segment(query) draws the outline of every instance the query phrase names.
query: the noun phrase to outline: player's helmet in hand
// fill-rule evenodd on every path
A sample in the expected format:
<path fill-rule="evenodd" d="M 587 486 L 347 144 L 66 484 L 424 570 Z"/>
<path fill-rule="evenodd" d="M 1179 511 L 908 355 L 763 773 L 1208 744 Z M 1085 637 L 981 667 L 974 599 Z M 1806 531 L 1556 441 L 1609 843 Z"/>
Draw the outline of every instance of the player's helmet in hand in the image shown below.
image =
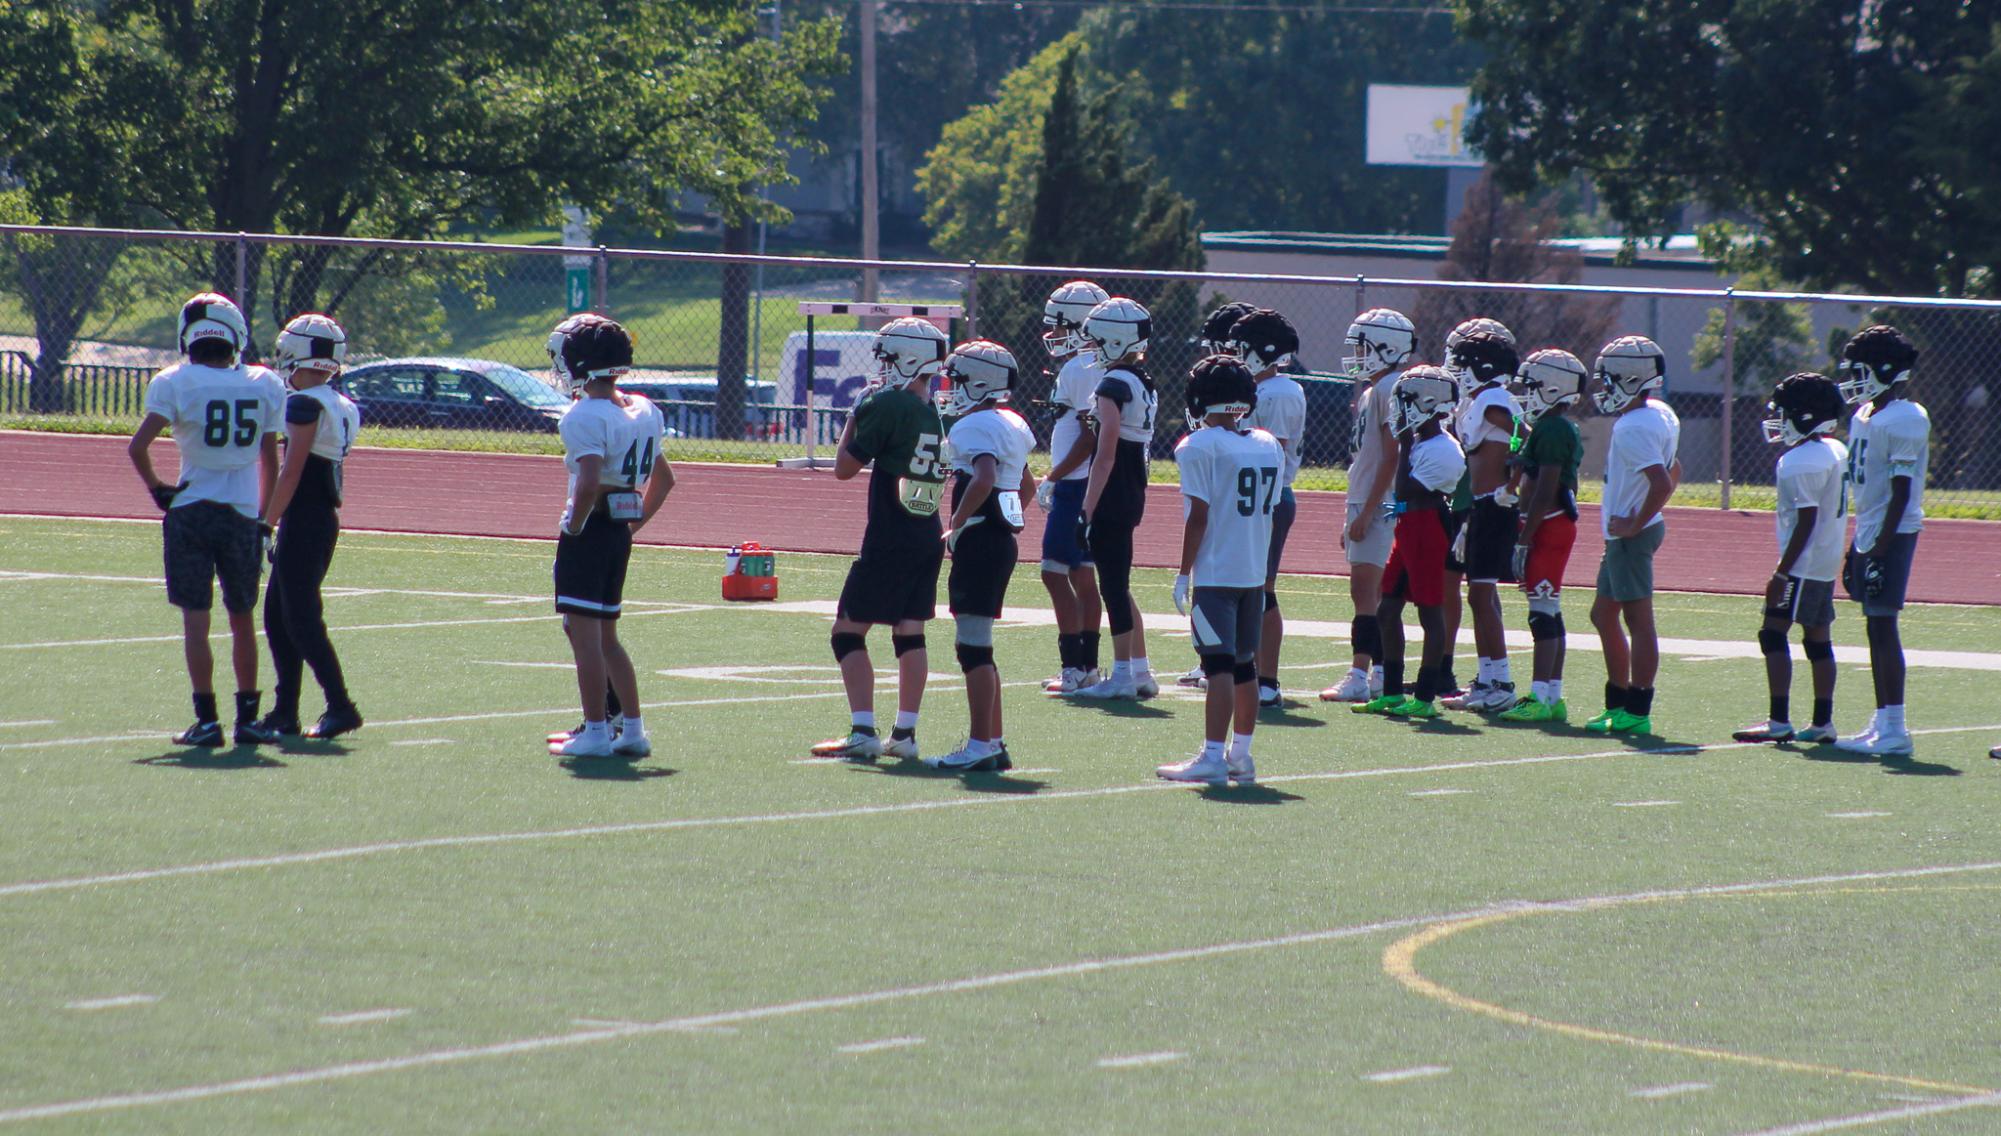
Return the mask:
<path fill-rule="evenodd" d="M 1511 334 L 1481 329 L 1475 329 L 1458 336 L 1457 341 L 1448 345 L 1444 369 L 1452 376 L 1463 392 L 1512 377 L 1521 364 Z"/>
<path fill-rule="evenodd" d="M 1440 366 L 1420 365 L 1409 368 L 1400 375 L 1392 389 L 1393 401 L 1390 424 L 1393 433 L 1400 435 L 1413 431 L 1428 421 L 1445 418 L 1450 415 L 1457 400 L 1458 384 Z"/>
<path fill-rule="evenodd" d="M 1836 367 L 1840 393 L 1849 405 L 1872 401 L 1898 383 L 1907 381 L 1920 352 L 1910 339 L 1897 329 L 1888 325 L 1874 325 L 1860 331 L 1844 345 Z"/>
<path fill-rule="evenodd" d="M 1191 368 L 1186 388 L 1186 398 L 1190 428 L 1200 427 L 1210 414 L 1232 414 L 1240 417 L 1254 410 L 1257 401 L 1256 380 L 1248 366 L 1237 355 L 1219 352 L 1202 358 Z"/>
<path fill-rule="evenodd" d="M 1665 378 L 1665 355 L 1653 340 L 1640 336 L 1624 336 L 1607 343 L 1600 351 L 1593 373 L 1599 388 L 1592 394 L 1598 409 L 1605 414 L 1617 414 L 1628 408 L 1646 391 L 1662 388 Z"/>
<path fill-rule="evenodd" d="M 1089 281 L 1079 280 L 1065 283 L 1052 291 L 1045 303 L 1043 319 L 1044 330 L 1042 337 L 1045 348 L 1052 357 L 1065 358 L 1089 347 L 1081 329 L 1092 309 L 1109 298 L 1109 294 L 1101 287 Z"/>
<path fill-rule="evenodd" d="M 1094 307 L 1086 319 L 1082 333 L 1099 354 L 1100 362 L 1107 366 L 1144 353 L 1147 349 L 1151 331 L 1151 321 L 1149 311 L 1137 301 L 1124 297 L 1112 297 Z"/>
<path fill-rule="evenodd" d="M 940 409 L 951 416 L 963 415 L 994 401 L 1006 398 L 1015 386 L 1018 376 L 1017 360 L 1006 347 L 988 340 L 974 340 L 957 346 L 943 363 L 942 375 L 951 385 L 938 393 Z"/>
<path fill-rule="evenodd" d="M 1512 388 L 1518 412 L 1525 422 L 1532 425 L 1547 412 L 1580 401 L 1589 375 L 1582 361 L 1570 352 L 1559 349 L 1543 349 L 1533 352 L 1520 363 Z"/>
<path fill-rule="evenodd" d="M 347 350 L 347 337 L 341 325 L 330 316 L 318 313 L 306 313 L 295 317 L 283 329 L 275 342 L 272 355 L 273 367 L 290 382 L 296 372 L 302 369 L 324 371 L 330 376 L 342 370 Z"/>
<path fill-rule="evenodd" d="M 1377 308 L 1364 312 L 1351 323 L 1344 338 L 1347 353 L 1343 360 L 1343 371 L 1355 380 L 1367 380 L 1383 372 L 1402 366 L 1415 353 L 1416 339 L 1414 325 L 1403 313 L 1387 308 Z"/>
<path fill-rule="evenodd" d="M 1798 372 L 1778 382 L 1767 408 L 1774 416 L 1761 422 L 1765 441 L 1791 447 L 1813 436 L 1831 434 L 1838 430 L 1848 407 L 1834 381 L 1817 372 Z"/>
<path fill-rule="evenodd" d="M 1197 345 L 1205 356 L 1220 353 L 1234 353 L 1231 346 L 1231 330 L 1239 320 L 1256 310 L 1255 306 L 1239 300 L 1220 306 L 1205 316 Z"/>
<path fill-rule="evenodd" d="M 219 293 L 205 292 L 192 297 L 184 303 L 179 318 L 178 343 L 182 354 L 188 354 L 193 344 L 207 340 L 220 340 L 230 344 L 233 356 L 239 356 L 249 343 L 248 323 L 235 303 Z"/>
<path fill-rule="evenodd" d="M 903 317 L 889 321 L 878 330 L 871 351 L 878 364 L 875 383 L 900 386 L 938 372 L 944 364 L 950 348 L 949 340 L 943 331 L 930 321 L 914 317 Z"/>
<path fill-rule="evenodd" d="M 632 335 L 619 323 L 601 315 L 585 313 L 564 319 L 552 332 L 547 343 L 557 388 L 564 393 L 574 395 L 592 380 L 619 378 L 630 370 L 635 355 Z"/>
<path fill-rule="evenodd" d="M 1299 338 L 1296 330 L 1284 315 L 1272 309 L 1254 309 L 1238 320 L 1230 329 L 1228 350 L 1239 357 L 1254 374 L 1283 364 L 1299 350 Z"/>

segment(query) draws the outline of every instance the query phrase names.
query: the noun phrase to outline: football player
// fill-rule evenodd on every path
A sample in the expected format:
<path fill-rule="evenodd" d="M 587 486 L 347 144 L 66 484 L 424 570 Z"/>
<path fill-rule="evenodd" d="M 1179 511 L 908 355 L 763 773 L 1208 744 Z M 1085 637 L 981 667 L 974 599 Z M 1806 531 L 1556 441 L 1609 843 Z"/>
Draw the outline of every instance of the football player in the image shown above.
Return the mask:
<path fill-rule="evenodd" d="M 348 345 L 344 329 L 330 316 L 309 312 L 291 320 L 278 337 L 272 357 L 291 392 L 285 403 L 285 453 L 266 516 L 277 532 L 270 556 L 273 570 L 264 608 L 265 633 L 274 663 L 273 707 L 262 724 L 279 735 L 300 733 L 299 708 L 304 669 L 308 663 L 325 697 L 326 710 L 306 737 L 326 740 L 359 728 L 363 721 L 347 690 L 341 665 L 324 623 L 321 591 L 339 536 L 344 464 L 361 421 L 356 404 L 330 385 L 341 369 Z"/>
<path fill-rule="evenodd" d="M 1529 631 L 1533 644 L 1531 695 L 1500 715 L 1502 720 L 1513 722 L 1566 722 L 1563 680 L 1566 647 L 1561 602 L 1562 580 L 1576 535 L 1578 475 L 1583 453 L 1582 435 L 1570 411 L 1580 406 L 1588 375 L 1583 363 L 1567 351 L 1548 349 L 1533 352 L 1520 366 L 1515 387 L 1521 420 L 1531 428 L 1520 456 L 1522 486 L 1521 526 L 1511 553 L 1511 570 L 1527 597 Z"/>
<path fill-rule="evenodd" d="M 1514 579 L 1511 561 L 1520 522 L 1516 495 L 1509 487 L 1509 462 L 1516 439 L 1515 404 L 1507 386 L 1520 364 L 1511 333 L 1461 327 L 1448 348 L 1448 369 L 1462 390 L 1456 432 L 1468 461 L 1466 485 L 1472 501 L 1461 539 L 1467 605 L 1471 611 L 1478 661 L 1476 680 L 1465 694 L 1446 703 L 1454 709 L 1491 713 L 1509 710 L 1518 702 L 1507 652 L 1499 584 Z M 1456 628 L 1448 610 L 1447 630 L 1456 640 Z M 1446 586 L 1456 595 L 1454 584 L 1449 579 Z"/>
<path fill-rule="evenodd" d="M 1776 471 L 1779 559 L 1765 590 L 1764 620 L 1757 637 L 1766 662 L 1770 698 L 1768 721 L 1732 734 L 1739 742 L 1827 742 L 1837 740 L 1831 719 L 1837 671 L 1831 637 L 1834 583 L 1846 544 L 1847 448 L 1834 436 L 1847 409 L 1836 384 L 1824 375 L 1804 371 L 1779 382 L 1767 407 L 1775 416 L 1762 422 L 1766 442 L 1784 446 Z M 1795 622 L 1802 627 L 1804 652 L 1811 667 L 1814 696 L 1810 726 L 1795 731 L 1788 711 L 1792 666 L 1787 634 Z"/>
<path fill-rule="evenodd" d="M 219 579 L 231 634 L 236 710 L 233 740 L 238 745 L 276 742 L 279 736 L 258 720 L 256 605 L 266 542 L 271 530 L 265 519 L 278 471 L 278 435 L 284 415 L 285 385 L 273 371 L 241 361 L 250 341 L 247 324 L 236 304 L 219 294 L 204 292 L 187 300 L 178 319 L 178 343 L 185 360 L 158 373 L 148 382 L 145 416 L 129 442 L 127 455 L 162 513 L 167 599 L 182 612 L 185 663 L 192 687 L 196 722 L 173 739 L 182 746 L 221 746 L 223 739 L 213 682 L 214 661 L 209 642 L 214 583 Z M 168 485 L 155 471 L 149 446 L 170 425 L 180 459 L 179 482 Z"/>
<path fill-rule="evenodd" d="M 1035 481 L 1026 464 L 1035 441 L 1033 431 L 1019 414 L 1003 404 L 1017 383 L 1016 359 L 1007 349 L 992 341 L 976 340 L 956 347 L 942 369 L 950 385 L 944 412 L 954 419 L 948 435 L 954 475 L 953 510 L 943 542 L 953 563 L 948 578 L 949 606 L 955 620 L 955 651 L 966 682 L 970 721 L 968 740 L 957 751 L 923 760 L 932 768 L 965 772 L 1004 771 L 1013 766 L 1004 741 L 999 676 L 993 655 L 993 633 L 1018 556 L 1017 535 L 1024 526 L 1023 501 L 1035 493 Z"/>
<path fill-rule="evenodd" d="M 1157 390 L 1144 365 L 1151 328 L 1150 315 L 1142 305 L 1130 298 L 1114 297 L 1096 306 L 1085 320 L 1084 332 L 1105 371 L 1094 394 L 1094 414 L 1098 427 L 1097 444 L 1078 526 L 1095 562 L 1106 615 L 1113 637 L 1114 664 L 1112 674 L 1067 696 L 1088 699 L 1148 699 L 1158 694 L 1158 685 L 1151 674 L 1140 613 L 1129 589 L 1133 558 L 1133 534 L 1144 513 L 1150 446 L 1157 414 Z"/>
<path fill-rule="evenodd" d="M 1240 421 L 1243 426 L 1261 429 L 1276 439 L 1284 454 L 1278 498 L 1271 511 L 1271 538 L 1264 585 L 1262 626 L 1258 651 L 1258 698 L 1260 707 L 1274 708 L 1283 704 L 1279 676 L 1279 660 L 1283 639 L 1283 621 L 1275 586 L 1286 541 L 1298 511 L 1293 485 L 1302 463 L 1307 404 L 1303 386 L 1280 370 L 1299 350 L 1299 335 L 1286 317 L 1271 309 L 1257 309 L 1239 319 L 1230 331 L 1232 350 L 1255 376 L 1257 397 L 1253 409 Z"/>
<path fill-rule="evenodd" d="M 850 568 L 839 601 L 830 641 L 852 713 L 847 737 L 818 743 L 810 751 L 815 755 L 870 763 L 883 756 L 915 760 L 919 755 L 915 734 L 928 668 L 925 623 L 935 616 L 937 585 L 944 555 L 939 513 L 946 468 L 941 449 L 946 434 L 929 386 L 949 355 L 946 334 L 926 320 L 900 317 L 879 328 L 872 350 L 879 364 L 880 381 L 856 405 L 843 429 L 834 474 L 847 481 L 871 466 L 866 523 L 858 557 Z M 866 632 L 873 625 L 889 625 L 899 676 L 898 709 L 890 739 L 881 739 L 875 726 L 873 665 L 866 644 Z"/>
<path fill-rule="evenodd" d="M 1446 634 L 1448 643 L 1456 645 L 1463 617 L 1462 587 L 1468 575 L 1466 557 L 1469 524 L 1474 511 L 1473 471 L 1470 465 L 1454 490 L 1446 517 L 1448 544 L 1446 583 Z M 1457 438 L 1462 438 L 1474 425 L 1468 418 L 1472 411 L 1470 392 L 1476 381 L 1470 369 L 1456 357 L 1461 341 L 1477 332 L 1499 337 L 1511 352 L 1516 346 L 1515 336 L 1503 323 L 1488 317 L 1473 317 L 1458 324 L 1444 337 L 1445 357 L 1443 367 L 1460 392 L 1454 413 L 1445 428 Z M 1461 709 L 1470 691 L 1459 686 L 1453 654 L 1449 649 L 1446 662 L 1447 674 L 1443 691 L 1450 705 Z"/>
<path fill-rule="evenodd" d="M 634 535 L 657 514 L 674 484 L 672 469 L 660 455 L 667 428 L 659 408 L 646 398 L 621 398 L 616 383 L 632 366 L 635 348 L 629 331 L 604 316 L 584 315 L 560 323 L 549 344 L 559 390 L 581 392 L 558 423 L 569 481 L 567 505 L 560 522 L 554 568 L 555 604 L 572 650 L 584 719 L 581 730 L 548 746 L 551 754 L 565 758 L 643 758 L 652 752 L 641 711 L 635 667 L 616 633 Z M 625 713 L 615 735 L 611 730 L 603 699 L 608 682 Z"/>
<path fill-rule="evenodd" d="M 1922 500 L 1928 466 L 1930 425 L 1927 410 L 1909 397 L 1911 372 L 1920 352 L 1901 331 L 1886 325 L 1874 325 L 1856 334 L 1843 348 L 1837 366 L 1842 396 L 1856 408 L 1849 425 L 1850 471 L 1856 518 L 1853 541 L 1843 573 L 1849 595 L 1861 603 L 1866 622 L 1877 708 L 1868 728 L 1835 744 L 1851 752 L 1889 758 L 1908 758 L 1915 752 L 1904 714 L 1906 667 L 1898 624 L 1923 516 Z"/>
<path fill-rule="evenodd" d="M 1451 646 L 1445 635 L 1445 578 L 1448 543 L 1446 517 L 1452 490 L 1465 472 L 1466 460 L 1458 443 L 1443 427 L 1453 413 L 1458 387 L 1441 367 L 1416 365 L 1398 376 L 1392 392 L 1392 429 L 1398 439 L 1394 509 L 1398 515 L 1391 554 L 1383 576 L 1383 597 L 1377 611 L 1385 676 L 1382 695 L 1351 707 L 1352 711 L 1430 720 L 1441 714 L 1435 702 L 1447 678 Z M 1405 695 L 1403 609 L 1407 601 L 1416 605 L 1424 639 L 1417 679 L 1409 695 Z"/>
<path fill-rule="evenodd" d="M 1060 668 L 1058 675 L 1044 684 L 1045 691 L 1068 693 L 1099 681 L 1101 607 L 1092 555 L 1078 540 L 1078 524 L 1096 442 L 1092 416 L 1094 392 L 1103 375 L 1095 351 L 1081 329 L 1092 308 L 1110 297 L 1098 284 L 1080 280 L 1064 284 L 1052 292 L 1045 303 L 1043 344 L 1058 371 L 1049 400 L 1057 415 L 1051 429 L 1050 452 L 1055 463 L 1037 490 L 1036 500 L 1047 516 L 1042 539 L 1041 578 L 1051 597 L 1058 629 Z"/>
<path fill-rule="evenodd" d="M 1203 357 L 1219 354 L 1237 355 L 1230 333 L 1236 322 L 1257 309 L 1253 305 L 1239 300 L 1220 305 L 1205 317 L 1198 339 L 1198 347 Z M 1199 662 L 1176 680 L 1178 686 L 1195 689 L 1206 689 L 1208 680 Z M 1190 431 L 1202 428 L 1204 423 L 1198 415 L 1189 419 L 1186 424 Z"/>
<path fill-rule="evenodd" d="M 1349 589 L 1355 613 L 1351 631 L 1352 667 L 1341 683 L 1320 692 L 1321 700 L 1366 703 L 1384 694 L 1383 643 L 1377 615 L 1381 603 L 1384 569 L 1391 555 L 1395 518 L 1385 507 L 1398 471 L 1398 445 L 1390 427 L 1396 371 L 1415 358 L 1415 326 L 1400 312 L 1380 307 L 1361 313 L 1346 330 L 1344 371 L 1357 384 L 1342 547 L 1350 569 Z"/>
<path fill-rule="evenodd" d="M 1243 421 L 1260 401 L 1261 389 L 1247 364 L 1234 355 L 1216 354 L 1199 361 L 1190 372 L 1187 388 L 1190 425 L 1200 427 L 1179 441 L 1176 454 L 1184 503 L 1183 539 L 1173 597 L 1178 612 L 1191 617 L 1192 641 L 1207 679 L 1204 746 L 1193 758 L 1156 769 L 1161 779 L 1214 785 L 1255 783 L 1255 768 L 1251 750 L 1259 699 L 1257 656 L 1265 610 L 1265 581 L 1286 456 L 1276 437 Z"/>
<path fill-rule="evenodd" d="M 1667 533 L 1663 509 L 1680 480 L 1679 417 L 1656 393 L 1665 383 L 1665 356 L 1657 344 L 1643 336 L 1624 336 L 1603 346 L 1594 367 L 1594 402 L 1602 414 L 1616 416 L 1608 452 L 1601 510 L 1605 547 L 1599 570 L 1591 618 L 1600 638 L 1607 671 L 1604 711 L 1586 723 L 1586 729 L 1600 733 L 1647 734 L 1653 730 L 1650 718 L 1659 661 L 1658 635 L 1653 614 L 1653 560 Z"/>

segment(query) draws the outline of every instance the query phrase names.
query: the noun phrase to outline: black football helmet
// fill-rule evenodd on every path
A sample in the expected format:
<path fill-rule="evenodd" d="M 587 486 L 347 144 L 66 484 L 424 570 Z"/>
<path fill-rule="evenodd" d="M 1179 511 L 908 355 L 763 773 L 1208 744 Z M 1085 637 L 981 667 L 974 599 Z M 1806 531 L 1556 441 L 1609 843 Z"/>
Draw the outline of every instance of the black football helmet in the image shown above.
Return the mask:
<path fill-rule="evenodd" d="M 1208 415 L 1219 413 L 1242 415 L 1250 413 L 1257 403 L 1256 381 L 1250 369 L 1235 354 L 1215 353 L 1200 360 L 1191 368 L 1186 389 L 1187 405 L 1191 427 L 1199 426 Z"/>
<path fill-rule="evenodd" d="M 1206 355 L 1230 352 L 1231 330 L 1239 320 L 1256 310 L 1254 306 L 1241 300 L 1221 305 L 1205 317 L 1200 333 L 1199 346 Z"/>
<path fill-rule="evenodd" d="M 1468 389 L 1510 379 L 1521 365 L 1515 344 L 1501 333 L 1484 330 L 1474 330 L 1463 335 L 1449 348 L 1446 369 L 1463 388 Z"/>
<path fill-rule="evenodd" d="M 1766 442 L 1790 447 L 1816 435 L 1830 434 L 1837 430 L 1846 411 L 1846 404 L 1836 384 L 1822 373 L 1800 371 L 1779 382 L 1767 407 L 1775 416 L 1761 422 Z"/>
<path fill-rule="evenodd" d="M 1837 366 L 1840 393 L 1849 404 L 1868 402 L 1881 395 L 1897 383 L 1907 381 L 1920 353 L 1912 341 L 1899 330 L 1889 325 L 1873 325 L 1856 334 L 1842 349 Z"/>
<path fill-rule="evenodd" d="M 1280 365 L 1299 350 L 1299 338 L 1296 330 L 1285 316 L 1273 309 L 1255 309 L 1240 319 L 1230 329 L 1230 349 L 1255 373 Z"/>
<path fill-rule="evenodd" d="M 591 380 L 620 377 L 630 371 L 634 356 L 633 337 L 622 325 L 604 316 L 586 313 L 566 318 L 552 331 L 547 344 L 557 387 L 566 394 L 573 394 Z"/>

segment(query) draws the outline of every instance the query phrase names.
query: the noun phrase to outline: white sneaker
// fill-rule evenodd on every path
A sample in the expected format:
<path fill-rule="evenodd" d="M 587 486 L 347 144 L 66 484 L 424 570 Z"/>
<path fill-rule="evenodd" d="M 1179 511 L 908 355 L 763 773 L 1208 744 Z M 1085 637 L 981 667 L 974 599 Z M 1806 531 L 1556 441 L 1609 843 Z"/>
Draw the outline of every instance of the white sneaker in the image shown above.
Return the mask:
<path fill-rule="evenodd" d="M 1857 734 L 1835 741 L 1836 748 L 1848 752 L 1863 754 L 1873 754 L 1878 735 L 1879 727 L 1873 719 L 1870 724 Z"/>
<path fill-rule="evenodd" d="M 883 754 L 883 742 L 879 736 L 855 731 L 845 738 L 820 742 L 813 745 L 810 752 L 815 757 L 837 757 L 852 761 L 873 761 Z"/>
<path fill-rule="evenodd" d="M 1234 754 L 1226 755 L 1226 768 L 1229 779 L 1241 785 L 1250 785 L 1255 783 L 1256 777 L 1254 761 L 1250 754 L 1246 753 L 1240 757 Z"/>
<path fill-rule="evenodd" d="M 619 757 L 644 758 L 651 755 L 650 739 L 647 735 L 627 730 L 621 730 L 612 741 L 610 749 L 611 754 Z"/>
<path fill-rule="evenodd" d="M 1444 697 L 1440 702 L 1444 708 L 1457 711 L 1467 711 L 1478 710 L 1493 690 L 1492 685 L 1483 680 L 1476 680 L 1474 684 L 1461 695 Z"/>
<path fill-rule="evenodd" d="M 901 760 L 917 759 L 920 752 L 914 734 L 910 737 L 880 739 L 880 756 Z"/>
<path fill-rule="evenodd" d="M 1259 685 L 1258 706 L 1263 709 L 1280 708 L 1283 703 L 1283 697 L 1281 689 L 1275 686 Z"/>
<path fill-rule="evenodd" d="M 1371 697 L 1369 680 L 1366 674 L 1360 670 L 1351 669 L 1348 674 L 1340 683 L 1321 692 L 1319 697 L 1323 701 L 1356 703 L 1369 701 Z"/>
<path fill-rule="evenodd" d="M 1838 741 L 1838 735 L 1830 724 L 1820 726 L 1810 726 L 1796 731 L 1791 739 L 1797 744 L 1815 744 L 1832 743 Z"/>
<path fill-rule="evenodd" d="M 1134 679 L 1135 696 L 1141 700 L 1153 699 L 1158 696 L 1160 692 L 1159 684 L 1150 673 Z"/>
<path fill-rule="evenodd" d="M 1093 685 L 1082 687 L 1069 693 L 1070 697 L 1093 700 L 1137 700 L 1139 696 L 1138 689 L 1131 678 L 1107 677 Z"/>
<path fill-rule="evenodd" d="M 1181 687 L 1207 690 L 1209 680 L 1199 665 L 1177 678 L 1177 685 Z"/>
<path fill-rule="evenodd" d="M 1876 734 L 1868 751 L 1872 756 L 1895 758 L 1909 758 L 1914 756 L 1914 743 L 1912 737 L 1907 730 L 1886 730 Z"/>
<path fill-rule="evenodd" d="M 1064 667 L 1057 676 L 1045 680 L 1042 685 L 1043 691 L 1051 693 L 1066 693 L 1079 688 L 1084 673 L 1081 669 Z"/>
<path fill-rule="evenodd" d="M 1483 713 L 1498 713 L 1511 709 L 1519 700 L 1513 682 L 1493 682 L 1488 685 L 1484 697 L 1477 698 L 1470 692 L 1465 700 L 1467 709 Z"/>
<path fill-rule="evenodd" d="M 587 732 L 580 731 L 564 742 L 550 744 L 549 751 L 553 756 L 569 758 L 600 758 L 612 756 L 613 751 L 612 739 L 608 731 L 593 737 Z"/>
<path fill-rule="evenodd" d="M 978 772 L 997 771 L 1005 751 L 998 748 L 986 753 L 977 753 L 972 750 L 972 743 L 969 739 L 951 753 L 934 757 L 926 757 L 921 760 L 925 765 L 935 769 L 959 772 Z"/>
<path fill-rule="evenodd" d="M 1227 784 L 1231 775 L 1224 759 L 1199 754 L 1194 758 L 1178 763 L 1160 766 L 1156 771 L 1158 778 L 1169 781 L 1206 784 L 1218 787 Z"/>

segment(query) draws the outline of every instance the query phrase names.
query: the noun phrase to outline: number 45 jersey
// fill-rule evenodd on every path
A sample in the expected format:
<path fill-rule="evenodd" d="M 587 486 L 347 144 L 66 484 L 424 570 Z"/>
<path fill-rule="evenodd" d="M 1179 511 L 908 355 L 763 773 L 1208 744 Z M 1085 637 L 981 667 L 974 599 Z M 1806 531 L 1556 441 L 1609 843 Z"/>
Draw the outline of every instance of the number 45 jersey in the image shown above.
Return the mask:
<path fill-rule="evenodd" d="M 869 486 L 867 521 L 860 554 L 865 558 L 914 556 L 931 560 L 942 556 L 939 513 L 946 470 L 940 453 L 945 431 L 936 405 L 904 387 L 883 386 L 867 394 L 854 408 L 854 432 L 847 449 L 856 460 L 873 463 Z"/>
<path fill-rule="evenodd" d="M 1283 486 L 1284 452 L 1275 436 L 1261 429 L 1238 430 L 1212 426 L 1196 430 L 1179 443 L 1176 453 L 1183 497 L 1207 503 L 1207 524 L 1193 564 L 1193 585 L 1200 587 L 1262 588 L 1265 581 L 1273 511 Z"/>
<path fill-rule="evenodd" d="M 189 485 L 173 501 L 176 509 L 200 501 L 213 501 L 230 506 L 247 517 L 256 517 L 260 506 L 259 460 L 263 435 L 281 430 L 287 391 L 283 382 L 274 372 L 259 366 L 217 367 L 186 362 L 162 370 L 148 382 L 145 410 L 169 420 L 180 456 L 179 479 Z"/>

